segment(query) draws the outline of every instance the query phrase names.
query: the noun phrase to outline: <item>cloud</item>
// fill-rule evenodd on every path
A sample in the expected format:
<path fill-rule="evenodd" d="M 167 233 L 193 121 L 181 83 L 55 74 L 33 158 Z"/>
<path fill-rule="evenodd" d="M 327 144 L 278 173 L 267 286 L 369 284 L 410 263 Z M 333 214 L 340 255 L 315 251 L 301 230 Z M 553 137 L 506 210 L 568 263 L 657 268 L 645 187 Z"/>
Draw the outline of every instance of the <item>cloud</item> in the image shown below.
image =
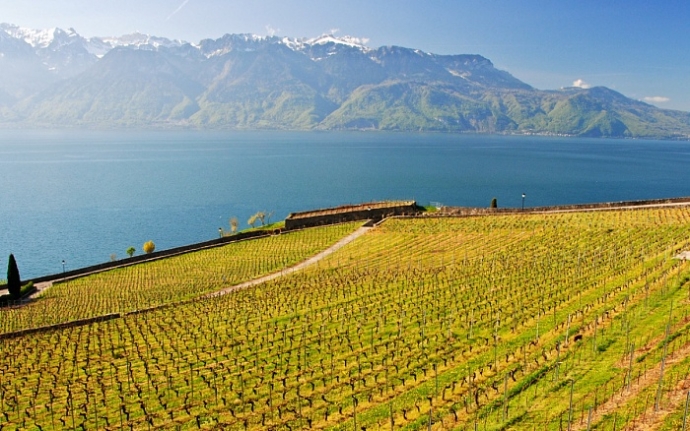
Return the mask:
<path fill-rule="evenodd" d="M 662 96 L 647 96 L 642 98 L 642 100 L 649 103 L 662 103 L 669 102 L 670 98 Z"/>
<path fill-rule="evenodd" d="M 572 86 L 575 87 L 586 89 L 590 88 L 592 86 L 581 79 L 578 79 L 573 82 Z"/>
<path fill-rule="evenodd" d="M 338 33 L 339 31 L 340 33 L 340 29 L 336 28 L 332 28 L 329 33 L 330 35 L 334 35 Z"/>
<path fill-rule="evenodd" d="M 189 1 L 190 0 L 184 0 L 181 5 L 166 18 L 166 22 L 167 21 L 179 12 L 186 6 Z"/>
<path fill-rule="evenodd" d="M 269 24 L 265 26 L 265 27 L 267 34 L 272 37 L 279 32 L 280 32 L 280 29 L 276 29 L 274 28 Z"/>

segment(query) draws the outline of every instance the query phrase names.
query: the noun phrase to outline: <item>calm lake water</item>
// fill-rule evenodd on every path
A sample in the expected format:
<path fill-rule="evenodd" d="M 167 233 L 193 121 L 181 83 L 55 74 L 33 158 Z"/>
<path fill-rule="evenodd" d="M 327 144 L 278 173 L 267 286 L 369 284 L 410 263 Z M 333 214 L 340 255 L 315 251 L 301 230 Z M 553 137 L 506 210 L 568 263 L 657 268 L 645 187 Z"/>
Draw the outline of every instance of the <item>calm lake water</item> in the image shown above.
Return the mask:
<path fill-rule="evenodd" d="M 690 143 L 682 142 L 433 134 L 152 131 L 0 131 L 0 278 L 4 278 L 7 255 L 15 253 L 23 279 L 62 271 L 63 258 L 68 270 L 107 261 L 113 253 L 122 258 L 130 245 L 140 252 L 143 242 L 153 239 L 158 250 L 214 238 L 220 226 L 227 230 L 229 217 L 237 216 L 243 229 L 249 216 L 259 210 L 273 212 L 273 221 L 285 218 L 290 212 L 373 200 L 414 199 L 423 204 L 434 202 L 457 206 L 488 206 L 494 196 L 500 207 L 521 206 L 521 193 L 527 193 L 526 206 L 533 206 L 687 196 L 690 168 Z"/>

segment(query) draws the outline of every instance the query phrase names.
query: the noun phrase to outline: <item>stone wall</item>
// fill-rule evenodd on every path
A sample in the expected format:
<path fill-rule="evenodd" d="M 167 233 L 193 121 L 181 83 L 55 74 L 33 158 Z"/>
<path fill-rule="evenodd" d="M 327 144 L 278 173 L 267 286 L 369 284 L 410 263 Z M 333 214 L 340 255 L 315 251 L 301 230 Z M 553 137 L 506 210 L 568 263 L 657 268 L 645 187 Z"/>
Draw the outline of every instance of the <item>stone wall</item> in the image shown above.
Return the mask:
<path fill-rule="evenodd" d="M 383 206 L 379 203 L 365 204 L 343 207 L 319 210 L 306 213 L 302 213 L 297 217 L 292 213 L 285 221 L 285 229 L 294 229 L 333 224 L 352 221 L 367 220 L 380 220 L 384 218 L 394 216 L 415 215 L 419 213 L 416 202 L 412 201 L 398 204 L 392 204 L 389 206 Z"/>
<path fill-rule="evenodd" d="M 624 208 L 634 209 L 638 207 L 642 207 L 651 205 L 676 204 L 681 204 L 690 203 L 690 197 L 631 201 L 610 202 L 586 204 L 578 204 L 554 206 L 538 207 L 527 207 L 523 210 L 520 208 L 484 208 L 462 207 L 444 207 L 437 212 L 428 214 L 430 216 L 471 216 L 499 214 L 531 213 L 544 212 L 571 211 L 580 211 L 610 209 L 613 210 Z"/>

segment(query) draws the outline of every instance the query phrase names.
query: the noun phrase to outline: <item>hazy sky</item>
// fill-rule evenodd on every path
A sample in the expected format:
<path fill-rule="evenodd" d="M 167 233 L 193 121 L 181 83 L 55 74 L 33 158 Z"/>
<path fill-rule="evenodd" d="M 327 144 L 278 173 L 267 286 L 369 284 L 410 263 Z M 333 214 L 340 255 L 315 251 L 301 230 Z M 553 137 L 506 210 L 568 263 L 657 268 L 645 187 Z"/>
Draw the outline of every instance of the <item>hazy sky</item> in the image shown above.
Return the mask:
<path fill-rule="evenodd" d="M 300 1 L 276 0 L 0 0 L 0 21 L 33 28 L 72 27 L 84 36 L 120 35 L 136 31 L 194 42 L 207 38 L 217 38 L 226 33 L 246 33 L 298 37 L 312 37 L 329 32 L 369 39 L 368 46 L 399 45 L 441 54 L 480 54 L 490 59 L 498 67 L 537 88 L 552 89 L 573 85 L 604 85 L 635 99 L 645 100 L 660 107 L 690 111 L 690 0 L 426 0 L 306 0 Z"/>

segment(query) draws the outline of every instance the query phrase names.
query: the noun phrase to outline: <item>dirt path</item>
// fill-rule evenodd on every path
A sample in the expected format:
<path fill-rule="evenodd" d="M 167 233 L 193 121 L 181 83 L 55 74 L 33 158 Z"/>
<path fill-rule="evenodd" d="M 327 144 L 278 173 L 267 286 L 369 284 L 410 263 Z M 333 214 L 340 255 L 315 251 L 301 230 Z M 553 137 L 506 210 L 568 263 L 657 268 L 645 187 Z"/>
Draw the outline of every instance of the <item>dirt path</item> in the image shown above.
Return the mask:
<path fill-rule="evenodd" d="M 687 393 L 687 388 L 690 384 L 690 379 L 679 382 L 672 392 L 665 392 L 661 408 L 655 413 L 654 408 L 654 400 L 650 401 L 651 406 L 646 411 L 639 414 L 634 423 L 620 430 L 638 431 L 655 429 L 663 422 L 664 418 L 683 402 Z M 606 415 L 618 410 L 628 401 L 632 399 L 649 386 L 658 384 L 661 368 L 661 362 L 654 367 L 650 369 L 628 390 L 619 391 L 592 412 L 591 423 L 595 424 Z M 690 354 L 690 343 L 667 357 L 665 364 L 666 368 L 683 360 Z M 586 429 L 586 420 L 585 423 L 574 422 L 571 427 L 573 431 Z"/>
<path fill-rule="evenodd" d="M 257 285 L 301 270 L 315 264 L 326 257 L 368 232 L 373 227 L 363 226 L 354 232 L 343 238 L 335 244 L 323 251 L 291 267 L 283 269 L 277 272 L 229 287 L 223 289 L 206 295 L 208 297 L 219 296 L 241 289 Z"/>
<path fill-rule="evenodd" d="M 210 296 L 221 295 L 235 290 L 257 285 L 284 275 L 292 273 L 314 264 L 352 241 L 367 232 L 371 227 L 363 226 L 354 232 L 327 249 L 312 257 L 292 267 L 284 269 L 278 272 L 271 274 L 252 280 L 214 292 L 205 296 Z M 120 267 L 120 266 L 110 268 L 77 275 L 78 276 L 68 277 L 66 279 L 60 278 L 35 284 L 36 291 L 21 301 L 28 302 L 36 299 L 47 290 L 52 287 L 54 282 L 87 276 L 93 274 L 111 270 Z M 122 267 L 131 265 L 125 263 Z M 190 250 L 189 252 L 198 251 L 196 250 Z"/>
<path fill-rule="evenodd" d="M 646 411 L 639 414 L 632 424 L 621 430 L 623 431 L 649 431 L 659 429 L 663 423 L 667 416 L 675 412 L 682 406 L 683 406 L 688 398 L 688 393 L 690 389 L 690 379 L 686 379 L 678 382 L 676 386 L 671 391 L 664 394 L 659 410 L 655 412 L 653 404 Z M 686 350 L 685 354 L 689 354 Z"/>

